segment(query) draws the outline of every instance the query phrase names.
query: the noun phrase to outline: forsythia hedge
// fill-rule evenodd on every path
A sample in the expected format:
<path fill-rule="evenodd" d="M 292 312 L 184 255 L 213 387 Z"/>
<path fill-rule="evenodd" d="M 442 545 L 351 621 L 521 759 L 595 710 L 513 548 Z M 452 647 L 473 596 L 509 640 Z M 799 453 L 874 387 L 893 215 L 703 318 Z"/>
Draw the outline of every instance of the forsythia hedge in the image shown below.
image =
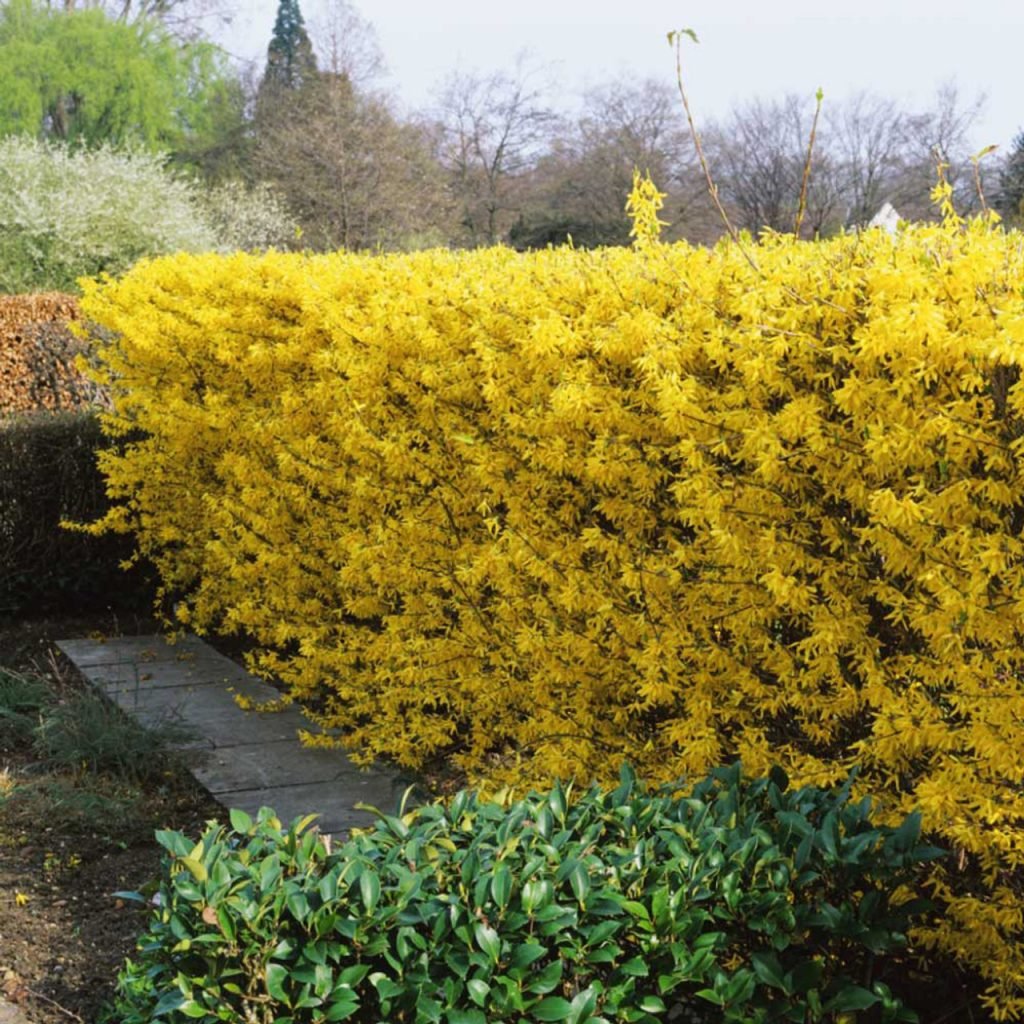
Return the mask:
<path fill-rule="evenodd" d="M 506 250 L 385 256 L 179 256 L 142 264 L 122 279 L 87 286 L 84 312 L 117 336 L 100 350 L 116 406 L 107 427 L 146 438 L 103 458 L 112 494 L 124 502 L 101 526 L 135 531 L 188 626 L 245 630 L 260 642 L 259 667 L 284 679 L 295 698 L 318 697 L 322 724 L 344 726 L 361 757 L 387 756 L 412 767 L 445 753 L 479 779 L 606 778 L 627 759 L 651 779 L 693 776 L 735 757 L 754 775 L 780 762 L 797 784 L 829 784 L 860 764 L 860 784 L 896 816 L 918 806 L 930 831 L 956 855 L 931 871 L 930 887 L 949 906 L 944 925 L 916 936 L 919 947 L 947 951 L 982 971 L 997 1016 L 1024 1015 L 1024 491 L 1024 384 L 1024 252 L 1020 235 L 947 217 L 947 223 L 805 243 L 770 235 L 746 252 L 729 243 L 710 251 L 639 238 L 636 249 L 520 255 Z"/>

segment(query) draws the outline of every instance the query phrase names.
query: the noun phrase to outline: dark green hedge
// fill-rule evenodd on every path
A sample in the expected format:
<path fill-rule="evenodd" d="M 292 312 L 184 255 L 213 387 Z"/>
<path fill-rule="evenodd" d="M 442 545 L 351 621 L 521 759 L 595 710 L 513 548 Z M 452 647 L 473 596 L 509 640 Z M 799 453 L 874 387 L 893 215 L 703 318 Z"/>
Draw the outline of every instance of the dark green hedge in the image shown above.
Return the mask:
<path fill-rule="evenodd" d="M 132 539 L 124 536 L 94 537 L 60 528 L 61 520 L 89 521 L 101 515 L 107 506 L 104 483 L 96 465 L 95 450 L 110 443 L 103 435 L 95 412 L 34 413 L 0 418 L 0 616 L 44 614 L 59 611 L 87 612 L 114 607 L 141 607 L 151 602 L 153 587 L 147 573 L 136 567 L 126 573 L 119 565 L 132 554 Z"/>

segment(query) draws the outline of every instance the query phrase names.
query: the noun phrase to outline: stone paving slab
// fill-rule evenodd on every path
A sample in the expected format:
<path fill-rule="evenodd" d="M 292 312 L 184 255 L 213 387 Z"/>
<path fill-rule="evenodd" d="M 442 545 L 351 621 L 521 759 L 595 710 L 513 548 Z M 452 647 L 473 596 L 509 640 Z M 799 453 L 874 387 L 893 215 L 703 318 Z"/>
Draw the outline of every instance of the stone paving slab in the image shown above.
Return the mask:
<path fill-rule="evenodd" d="M 311 725 L 296 708 L 267 713 L 247 712 L 236 706 L 231 693 L 217 687 L 198 687 L 155 690 L 125 691 L 111 695 L 117 704 L 141 723 L 149 727 L 168 726 L 178 730 L 189 740 L 201 739 L 214 748 L 230 748 L 249 743 L 264 743 L 285 740 L 293 741 L 298 753 L 304 750 L 297 737 L 298 731 Z"/>
<path fill-rule="evenodd" d="M 184 660 L 196 656 L 216 658 L 222 657 L 198 637 L 188 634 L 171 644 L 162 635 L 152 635 L 96 639 L 92 638 L 61 640 L 57 645 L 65 654 L 80 669 L 86 666 L 125 663 L 141 665 L 157 661 L 163 662 Z"/>
<path fill-rule="evenodd" d="M 183 737 L 174 745 L 189 752 L 191 774 L 225 807 L 238 807 L 253 814 L 262 806 L 271 806 L 284 823 L 309 813 L 319 813 L 321 830 L 338 835 L 373 822 L 372 813 L 355 810 L 356 803 L 368 803 L 389 814 L 396 809 L 406 786 L 399 773 L 378 767 L 366 771 L 353 764 L 341 748 L 306 748 L 297 739 L 299 728 L 319 732 L 294 705 L 266 713 L 242 710 L 234 700 L 237 693 L 259 702 L 274 700 L 280 693 L 266 682 L 257 679 L 193 635 L 170 644 L 159 635 L 98 640 L 61 640 L 56 645 L 86 678 L 142 725 L 180 727 Z"/>
<path fill-rule="evenodd" d="M 365 827 L 374 821 L 372 814 L 355 809 L 356 803 L 365 803 L 387 813 L 394 812 L 405 788 L 395 780 L 379 773 L 350 776 L 333 783 L 320 783 L 237 791 L 215 794 L 217 800 L 226 806 L 239 808 L 254 816 L 262 806 L 273 807 L 281 821 L 286 823 L 299 814 L 317 812 L 322 815 L 319 822 L 321 831 L 335 835 L 347 831 L 353 827 Z M 306 808 L 295 813 L 281 811 L 284 806 Z"/>
<path fill-rule="evenodd" d="M 265 789 L 307 783 L 329 783 L 344 779 L 360 771 L 346 759 L 340 759 L 335 749 L 309 748 L 299 761 L 294 756 L 294 737 L 282 741 L 258 743 L 248 743 L 214 749 L 208 757 L 193 769 L 193 773 L 200 783 L 214 795 L 248 789 Z"/>
<path fill-rule="evenodd" d="M 267 683 L 255 679 L 241 667 L 218 655 L 218 660 L 205 658 L 182 661 L 145 663 L 125 662 L 82 666 L 79 670 L 90 681 L 108 691 L 135 687 L 153 689 L 207 684 L 216 685 L 234 685 L 248 694 L 257 690 L 264 695 L 254 699 L 269 700 L 280 694 Z"/>

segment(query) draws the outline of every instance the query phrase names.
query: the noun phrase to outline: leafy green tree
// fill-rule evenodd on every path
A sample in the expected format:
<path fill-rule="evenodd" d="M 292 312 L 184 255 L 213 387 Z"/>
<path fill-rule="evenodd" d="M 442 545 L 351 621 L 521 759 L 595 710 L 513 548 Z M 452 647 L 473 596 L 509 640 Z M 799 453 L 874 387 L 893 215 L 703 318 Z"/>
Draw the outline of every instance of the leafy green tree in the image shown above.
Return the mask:
<path fill-rule="evenodd" d="M 267 63 L 262 89 L 278 87 L 293 90 L 300 89 L 315 79 L 317 74 L 316 60 L 299 5 L 298 0 L 279 0 L 272 37 L 268 49 Z"/>
<path fill-rule="evenodd" d="M 175 166 L 195 173 L 206 182 L 216 184 L 250 177 L 253 141 L 253 124 L 247 112 L 253 93 L 239 78 L 226 78 L 209 89 L 201 122 L 183 135 L 176 145 L 172 157 Z"/>
<path fill-rule="evenodd" d="M 100 9 L 57 11 L 36 0 L 8 0 L 0 9 L 0 135 L 25 134 L 89 147 L 103 143 L 140 143 L 150 148 L 175 149 L 190 137 L 210 130 L 210 96 L 230 79 L 227 64 L 220 52 L 208 42 L 180 43 L 159 23 L 142 20 L 130 23 L 113 19 Z"/>

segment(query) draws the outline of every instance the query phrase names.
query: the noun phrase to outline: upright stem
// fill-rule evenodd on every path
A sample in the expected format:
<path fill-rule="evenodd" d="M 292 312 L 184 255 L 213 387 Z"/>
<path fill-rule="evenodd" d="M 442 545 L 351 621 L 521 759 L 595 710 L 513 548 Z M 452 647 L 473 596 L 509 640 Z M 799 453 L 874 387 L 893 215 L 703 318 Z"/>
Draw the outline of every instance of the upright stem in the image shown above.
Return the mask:
<path fill-rule="evenodd" d="M 686 115 L 690 131 L 711 198 L 731 238 L 737 245 L 747 261 L 756 272 L 760 273 L 760 269 L 756 262 L 743 244 L 738 232 L 732 223 L 720 200 L 717 186 L 712 178 L 699 133 L 694 121 L 682 77 L 681 56 L 682 35 L 687 34 L 696 39 L 691 31 L 670 32 L 669 39 L 675 46 L 677 84 Z"/>
<path fill-rule="evenodd" d="M 802 223 L 806 209 L 806 202 L 810 176 L 814 143 L 816 136 L 816 130 L 821 110 L 823 98 L 823 91 L 819 88 L 816 94 L 816 108 L 811 128 L 803 171 L 800 195 L 794 230 L 794 236 L 799 239 Z"/>

